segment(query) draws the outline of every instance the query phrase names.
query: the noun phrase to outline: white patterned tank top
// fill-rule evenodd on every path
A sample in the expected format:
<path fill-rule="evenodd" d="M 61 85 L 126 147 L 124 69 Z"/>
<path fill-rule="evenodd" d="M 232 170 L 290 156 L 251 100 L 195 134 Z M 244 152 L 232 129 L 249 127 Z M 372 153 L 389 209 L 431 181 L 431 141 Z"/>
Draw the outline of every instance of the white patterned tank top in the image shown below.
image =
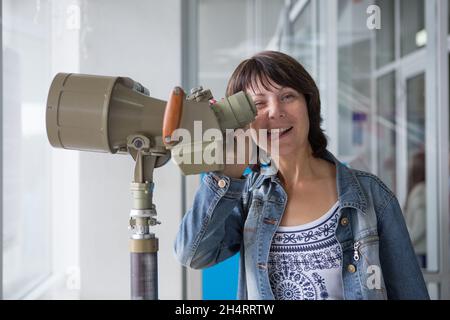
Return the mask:
<path fill-rule="evenodd" d="M 339 202 L 337 202 L 328 212 L 318 219 L 307 224 L 291 227 L 279 227 L 272 240 L 268 263 L 268 268 L 270 283 L 275 299 L 280 300 L 324 300 L 343 299 L 342 268 L 342 253 L 340 245 L 337 240 L 335 234 L 339 219 Z"/>

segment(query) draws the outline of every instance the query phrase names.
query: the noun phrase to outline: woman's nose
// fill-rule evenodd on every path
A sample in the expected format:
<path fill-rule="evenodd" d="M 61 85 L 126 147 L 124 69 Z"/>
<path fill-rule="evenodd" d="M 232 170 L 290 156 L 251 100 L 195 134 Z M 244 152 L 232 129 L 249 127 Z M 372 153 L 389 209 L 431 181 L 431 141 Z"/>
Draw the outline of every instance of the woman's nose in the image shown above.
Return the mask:
<path fill-rule="evenodd" d="M 277 102 L 271 102 L 268 109 L 268 115 L 269 119 L 273 119 L 272 120 L 285 117 L 285 114 L 282 109 L 279 103 Z"/>

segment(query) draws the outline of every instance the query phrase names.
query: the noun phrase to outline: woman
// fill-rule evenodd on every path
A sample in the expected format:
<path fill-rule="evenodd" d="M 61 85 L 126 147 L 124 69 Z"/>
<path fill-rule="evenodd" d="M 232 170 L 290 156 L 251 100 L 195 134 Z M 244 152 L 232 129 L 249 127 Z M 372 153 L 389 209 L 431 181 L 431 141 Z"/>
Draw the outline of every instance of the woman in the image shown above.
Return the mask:
<path fill-rule="evenodd" d="M 240 252 L 240 265 L 238 291 L 238 299 L 428 299 L 428 293 L 412 247 L 399 204 L 393 193 L 376 177 L 371 174 L 347 168 L 326 150 L 327 140 L 321 128 L 320 103 L 319 92 L 312 78 L 296 60 L 283 53 L 269 51 L 258 54 L 240 64 L 232 75 L 227 88 L 227 96 L 243 90 L 253 97 L 258 112 L 251 129 L 267 129 L 269 139 L 275 130 L 278 134 L 279 153 L 270 169 L 261 165 L 246 177 L 242 176 L 246 165 L 227 165 L 224 171 L 206 174 L 196 195 L 193 206 L 184 217 L 175 244 L 175 253 L 182 264 L 197 269 L 212 266 Z M 265 151 L 270 152 L 270 142 Z"/>

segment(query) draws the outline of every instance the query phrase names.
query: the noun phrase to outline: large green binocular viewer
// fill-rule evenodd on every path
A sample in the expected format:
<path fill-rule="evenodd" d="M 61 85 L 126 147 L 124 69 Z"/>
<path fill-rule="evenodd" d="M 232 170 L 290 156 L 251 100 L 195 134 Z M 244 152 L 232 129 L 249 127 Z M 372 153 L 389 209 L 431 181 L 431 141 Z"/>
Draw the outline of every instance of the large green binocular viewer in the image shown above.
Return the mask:
<path fill-rule="evenodd" d="M 227 129 L 241 128 L 252 122 L 256 115 L 256 109 L 252 100 L 249 96 L 241 92 L 217 102 L 212 99 L 211 91 L 200 88 L 186 97 L 183 90 L 177 86 L 171 93 L 167 102 L 153 98 L 145 87 L 129 78 L 78 74 L 59 73 L 55 76 L 49 91 L 47 104 L 46 121 L 48 139 L 53 147 L 76 150 L 114 153 L 132 153 L 136 148 L 149 155 L 157 156 L 155 167 L 165 164 L 169 159 L 171 154 L 183 155 L 183 159 L 202 159 L 195 154 L 200 153 L 206 148 L 221 148 L 224 141 L 216 137 L 213 141 L 203 141 L 204 133 L 211 128 L 223 132 Z M 184 174 L 196 174 L 202 172 L 215 171 L 223 169 L 223 163 L 206 163 L 202 161 L 182 162 L 179 156 L 175 160 Z M 191 133 L 191 139 L 180 139 L 176 132 L 181 129 Z"/>

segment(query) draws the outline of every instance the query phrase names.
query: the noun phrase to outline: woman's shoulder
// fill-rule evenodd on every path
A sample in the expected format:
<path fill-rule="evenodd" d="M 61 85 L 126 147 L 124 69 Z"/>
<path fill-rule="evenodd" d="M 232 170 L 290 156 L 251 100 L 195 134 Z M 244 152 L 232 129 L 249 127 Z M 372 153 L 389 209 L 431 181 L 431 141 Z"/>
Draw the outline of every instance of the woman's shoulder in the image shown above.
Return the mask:
<path fill-rule="evenodd" d="M 352 168 L 350 168 L 350 169 L 357 179 L 364 184 L 366 184 L 372 187 L 377 187 L 384 191 L 385 192 L 390 195 L 394 195 L 394 194 L 390 188 L 376 175 L 372 173 Z"/>
<path fill-rule="evenodd" d="M 396 198 L 394 193 L 378 176 L 369 172 L 356 169 L 350 167 L 350 170 L 353 174 L 366 195 L 367 196 L 373 199 L 374 204 L 379 207 L 383 207 L 391 200 Z"/>
<path fill-rule="evenodd" d="M 338 173 L 341 177 L 345 183 L 351 183 L 357 181 L 354 183 L 357 187 L 361 186 L 363 190 L 368 192 L 373 191 L 383 195 L 384 197 L 391 198 L 395 195 L 383 181 L 379 177 L 374 174 L 367 171 L 360 170 L 355 168 L 347 163 L 339 160 L 331 153 L 327 151 L 324 156 L 324 159 L 328 160 L 335 163 L 339 172 Z"/>

